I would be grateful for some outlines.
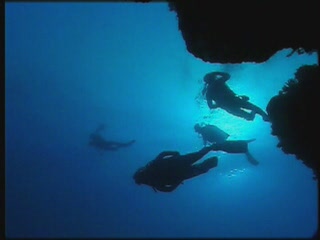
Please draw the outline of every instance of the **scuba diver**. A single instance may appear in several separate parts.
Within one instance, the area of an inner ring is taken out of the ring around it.
[[[230,135],[216,126],[215,125],[207,124],[204,125],[204,124],[201,125],[198,123],[194,125],[194,128],[195,132],[202,136],[203,144],[206,146],[208,142],[212,144],[213,143],[217,143],[226,141],[226,140]]]
[[[199,134],[202,138],[204,146],[205,146],[209,143],[211,144],[215,143],[217,144],[225,142],[230,135],[221,129],[214,125],[210,124],[201,125],[197,123],[197,124],[194,125],[194,128],[195,132]],[[249,163],[253,165],[258,165],[259,163],[252,155],[249,151],[248,147],[247,149],[248,150],[244,152]],[[249,143],[255,141],[255,139],[252,139],[248,140],[240,140]],[[238,139],[237,144],[240,143]],[[231,142],[233,141],[228,141]]]
[[[233,115],[240,117],[249,121],[253,121],[255,117],[255,114],[259,114],[264,121],[269,121],[268,114],[260,108],[249,101],[249,97],[244,95],[238,95],[230,89],[230,87],[225,82],[230,79],[230,74],[225,72],[219,72],[211,72],[205,75],[203,79],[205,83],[205,86],[201,94],[205,95],[208,107],[211,109],[221,108]],[[249,112],[245,111],[244,109],[252,111]]]
[[[224,151],[230,153],[245,153],[248,149],[248,141],[239,140],[241,141],[225,141],[221,143],[215,143],[210,146],[203,147],[201,150],[183,155],[182,155],[177,151],[163,151],[153,160],[143,167],[138,169],[133,176],[135,183],[139,185],[143,184],[152,187],[155,192],[159,191],[164,192],[173,192],[179,185],[183,184],[184,180],[190,179],[205,173],[218,165],[218,157],[211,157],[206,159],[200,163],[194,164],[211,151]]]
[[[100,125],[95,131],[94,133],[90,134],[90,136],[89,145],[95,148],[100,151],[114,151],[119,149],[120,148],[127,147],[131,145],[136,141],[134,140],[133,140],[126,142],[122,142],[105,140],[102,136],[101,133],[105,128],[105,126],[104,125]]]

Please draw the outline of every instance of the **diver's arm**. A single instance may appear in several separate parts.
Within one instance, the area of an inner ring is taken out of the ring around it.
[[[207,140],[204,136],[203,139],[203,143],[205,147],[207,144]]]
[[[208,87],[207,84],[205,84],[202,91],[201,92],[203,96],[206,94],[207,88]]]
[[[218,108],[217,104],[216,103],[214,104],[212,99],[207,95],[206,94],[206,98],[207,104],[210,109],[214,109]]]

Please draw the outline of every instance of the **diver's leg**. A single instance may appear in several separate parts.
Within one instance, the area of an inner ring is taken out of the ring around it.
[[[223,151],[229,153],[246,153],[248,150],[248,144],[250,140],[249,141],[245,140],[228,140],[220,143],[216,143],[212,145],[213,150],[219,151]]]
[[[200,163],[192,165],[186,173],[186,174],[184,177],[184,179],[189,179],[198,176],[207,172],[218,165],[218,157],[212,157],[210,158],[209,158]]]
[[[256,112],[255,111],[251,111],[250,113],[245,111],[240,108],[230,107],[232,108],[224,108],[225,110],[233,115],[235,115],[235,116],[243,118],[249,121],[252,121],[255,117]]]
[[[125,143],[113,141],[107,141],[105,144],[106,148],[117,148],[126,147],[134,143],[136,141],[134,140],[130,141]]]
[[[126,147],[132,145],[135,141],[136,140],[131,140],[131,141],[123,143],[117,142],[113,144],[116,144],[119,148],[122,147]]]
[[[111,145],[109,146],[108,146],[106,150],[116,151],[117,150],[120,148],[118,145]]]
[[[228,140],[224,142],[215,144],[213,146],[214,150],[218,150],[227,152],[228,153],[243,153],[247,156],[246,157],[250,164],[254,165],[258,165],[259,163],[252,155],[249,151],[248,146],[249,143],[253,141],[255,141],[255,139],[250,139],[248,140]]]
[[[180,156],[179,160],[184,162],[184,164],[189,165],[190,165],[201,159],[203,157],[209,152],[212,150],[212,147],[210,146],[206,147],[205,147],[200,150],[196,152],[195,152]]]
[[[201,169],[201,171],[206,172],[210,170],[212,168],[216,167],[218,164],[218,157],[214,156],[215,157],[211,157],[204,160],[203,162],[195,164],[192,166],[199,168],[197,169]]]
[[[124,146],[129,146],[133,144],[134,142],[135,144],[135,140],[131,140],[131,141],[124,143],[122,143],[122,146],[126,147]]]
[[[101,148],[107,151],[112,150],[110,151],[114,151],[117,150],[120,146],[118,142],[110,141],[104,141],[102,145],[101,143]]]
[[[251,110],[258,114],[262,117],[264,121],[269,121],[269,117],[268,114],[259,107],[252,103],[248,101],[244,101],[241,107],[243,107],[243,108]]]

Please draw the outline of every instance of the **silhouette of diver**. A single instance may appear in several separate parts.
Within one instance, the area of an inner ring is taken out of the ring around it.
[[[249,121],[254,120],[256,114],[261,115],[264,121],[270,121],[267,113],[260,108],[249,101],[249,97],[244,95],[238,95],[230,89],[226,82],[226,81],[230,79],[230,74],[223,72],[211,72],[206,74],[203,79],[205,83],[205,86],[201,93],[206,97],[208,107],[211,109],[221,108],[233,115],[243,118]],[[248,112],[242,109],[251,110],[251,112]]]
[[[102,131],[106,128],[105,127],[104,125],[100,125],[95,131],[94,133],[90,134],[90,138],[89,145],[92,146],[101,151],[103,150],[108,151],[114,151],[119,149],[120,148],[127,147],[131,145],[136,141],[134,140],[133,140],[126,142],[110,141],[106,140],[102,137],[101,132]]]
[[[194,125],[194,129],[196,133],[197,133],[202,136],[203,143],[205,146],[209,143],[215,143],[224,142],[230,135],[221,129],[214,125],[210,124],[201,124],[201,125],[198,123]]]
[[[206,146],[208,142],[211,144],[215,143],[217,144],[225,142],[230,135],[214,125],[208,124],[205,125],[195,124],[194,129],[198,134],[200,134],[203,140],[203,144]],[[245,154],[250,164],[254,165],[258,165],[259,163],[252,155],[249,151],[248,147],[248,143],[249,143],[256,140],[255,139],[252,139],[248,140],[236,140],[235,144],[239,145],[242,141],[245,149],[246,148]],[[229,146],[235,141],[229,141]],[[229,152],[233,150],[231,149],[227,151],[225,152]]]
[[[225,141],[225,142],[204,147],[198,151],[183,155],[182,155],[177,151],[163,151],[153,160],[143,167],[138,169],[133,176],[135,183],[139,185],[143,184],[152,187],[154,191],[171,192],[177,188],[185,180],[198,176],[207,172],[218,165],[218,157],[211,157],[206,159],[202,162],[197,164],[193,164],[202,158],[211,151],[225,151],[231,153],[245,153],[247,150],[248,141]]]

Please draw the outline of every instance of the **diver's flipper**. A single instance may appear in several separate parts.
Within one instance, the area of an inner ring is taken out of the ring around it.
[[[183,178],[184,180],[192,178],[198,176],[207,172],[211,169],[217,166],[218,162],[218,157],[211,157],[207,159],[200,163],[194,164],[192,165],[190,170]]]
[[[196,165],[206,171],[210,170],[212,168],[216,167],[218,163],[218,157],[214,156],[216,157],[211,157],[205,160],[201,163],[200,163]]]
[[[129,146],[133,144],[134,142],[135,144],[135,140],[132,140],[126,143],[123,143],[122,146]]]
[[[247,160],[248,160],[250,164],[255,165],[255,166],[259,164],[259,162],[252,156],[250,152],[247,152],[246,154]]]

